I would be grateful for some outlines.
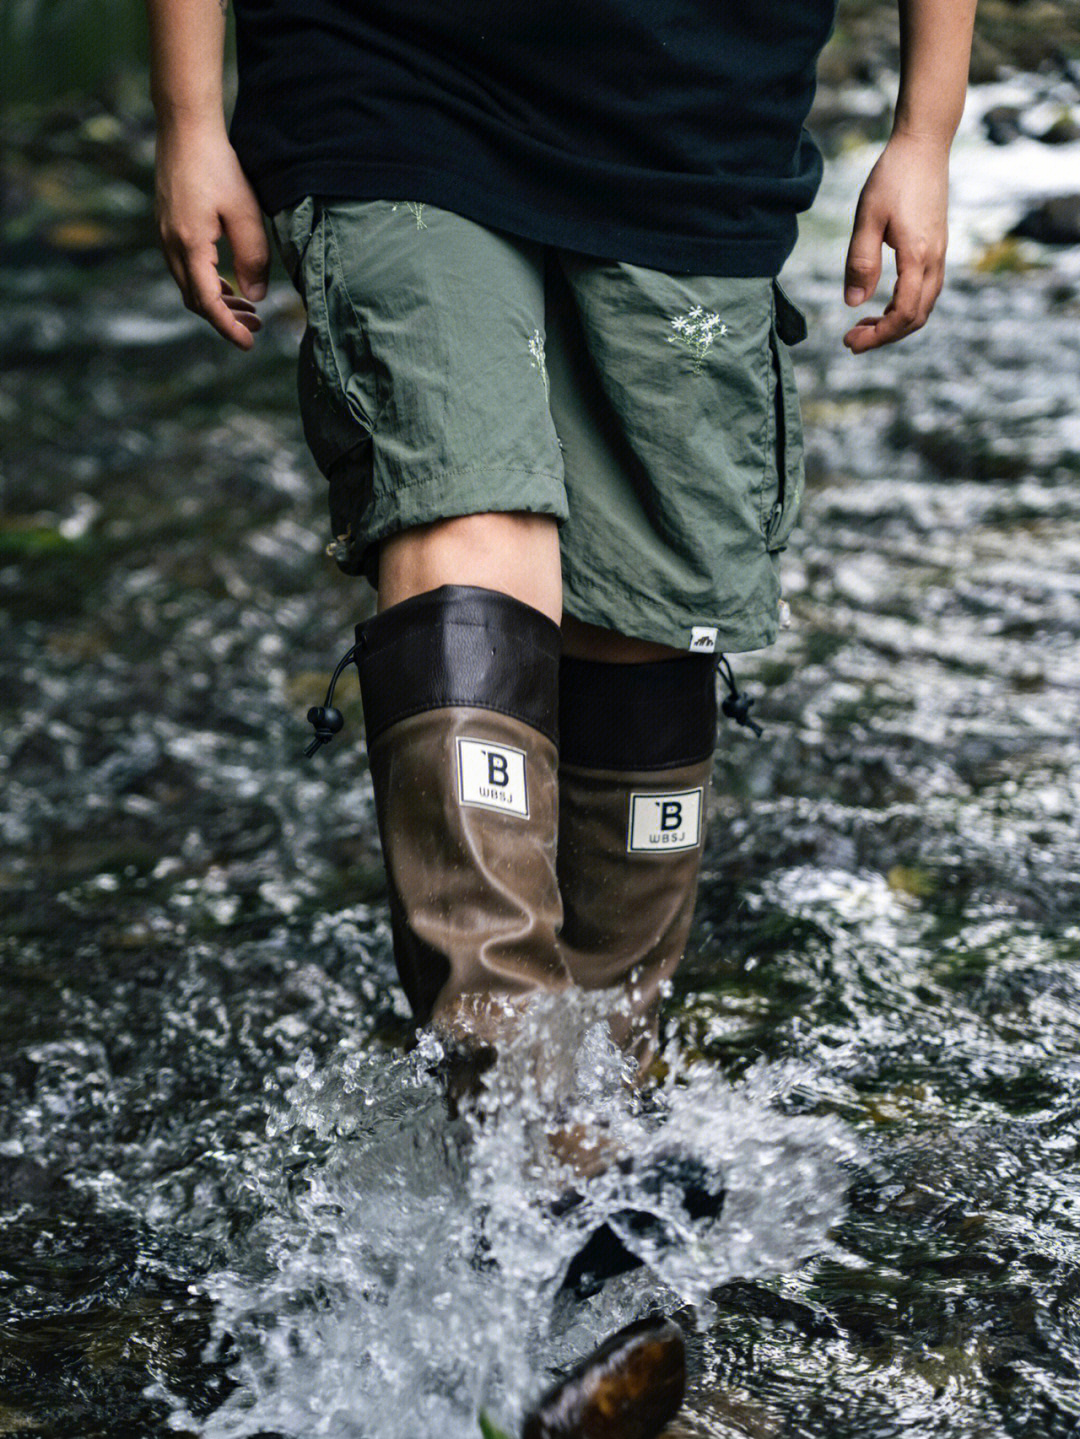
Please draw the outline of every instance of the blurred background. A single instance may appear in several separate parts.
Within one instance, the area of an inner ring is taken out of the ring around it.
[[[454,1388],[477,1338],[444,1322],[408,1337],[432,1362],[391,1363],[386,1315],[439,1314],[421,1280],[394,1279],[393,1234],[356,1260],[347,1179],[327,1171],[329,1137],[349,1131],[367,1191],[400,1216],[431,1174],[395,1170],[375,1121],[341,1118],[358,1089],[353,1061],[390,1094],[407,1022],[393,970],[354,681],[342,681],[345,735],[307,762],[305,718],[369,600],[327,557],[323,482],[304,450],[294,399],[294,359],[304,317],[278,269],[254,352],[240,355],[184,310],[154,244],[152,127],[141,4],[4,0],[0,29],[0,1434],[79,1437],[184,1434],[472,1435],[476,1387]],[[808,499],[783,569],[794,624],[771,650],[735,660],[767,735],[723,731],[699,917],[669,1014],[678,1047],[738,1086],[753,1079],[785,1114],[834,1120],[862,1146],[825,1249],[775,1273],[719,1273],[679,1435],[1072,1439],[1080,1432],[1080,270],[1080,4],[1075,0],[982,0],[967,113],[954,152],[950,280],[928,328],[889,351],[855,358],[843,350],[842,264],[856,196],[888,128],[898,63],[895,7],[873,0],[842,0],[811,123],[828,156],[826,184],[783,279],[811,325],[796,354],[807,430]],[[811,1160],[778,1144],[772,1162],[805,1179]],[[305,1200],[321,1184],[317,1247]],[[648,1287],[622,1295],[624,1317],[650,1298]],[[759,1109],[729,1122],[760,1132]],[[493,1310],[487,1341],[509,1343]]]

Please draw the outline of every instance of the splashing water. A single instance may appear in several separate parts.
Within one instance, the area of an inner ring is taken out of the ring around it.
[[[769,1272],[822,1248],[841,1210],[845,1170],[856,1158],[856,1144],[839,1121],[782,1114],[778,1105],[800,1077],[784,1067],[763,1068],[734,1088],[712,1069],[668,1055],[668,1075],[648,1096],[632,1090],[594,1002],[564,995],[535,1002],[487,1077],[477,1101],[451,1119],[437,1074],[442,1049],[431,1035],[406,1057],[390,1058],[346,1045],[321,1069],[304,1056],[285,1110],[272,1118],[263,1152],[248,1159],[246,1179],[260,1214],[226,1268],[203,1281],[214,1303],[216,1341],[232,1350],[237,1389],[199,1431],[210,1439],[274,1432],[354,1439],[412,1439],[419,1433],[474,1439],[481,1408],[512,1430],[551,1372],[650,1307],[692,1305],[706,1315],[709,1289],[732,1276]],[[606,1219],[648,1266],[613,1282],[583,1305],[558,1292],[567,1264],[588,1234]],[[674,1152],[692,1157],[723,1178],[727,1196],[719,1220],[691,1222],[677,1186],[649,1183],[654,1161]],[[555,1111],[559,1129],[598,1134],[604,1147],[629,1160],[583,1182],[552,1149]],[[645,1235],[619,1221],[629,1208],[659,1220]],[[571,1189],[582,1197],[564,1214],[556,1202]],[[179,1410],[172,1423],[186,1429],[193,1416]]]

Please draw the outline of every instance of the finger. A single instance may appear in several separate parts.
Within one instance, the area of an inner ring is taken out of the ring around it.
[[[188,254],[188,277],[193,301],[191,308],[206,319],[224,338],[244,349],[249,349],[253,341],[252,333],[230,310],[222,290],[222,282],[217,272],[215,248],[211,246]]]
[[[187,308],[192,308],[190,301],[190,289],[182,255],[163,238],[162,247],[168,269],[180,292],[184,303]]]
[[[263,322],[257,314],[253,311],[245,311],[239,312],[231,310],[234,318],[250,332],[254,334],[261,330]]]
[[[844,335],[843,342],[846,347],[855,353],[860,353],[866,350],[876,347],[875,335],[883,319],[882,315],[875,317],[864,317]]]
[[[898,276],[892,296],[882,316],[869,318],[868,323],[858,325],[844,337],[844,344],[857,353],[896,342],[923,325],[930,308],[923,302],[927,279],[926,265],[907,251],[897,251]]]
[[[922,328],[928,320],[943,286],[944,278],[944,257],[928,247],[919,253],[916,262],[921,271],[919,278],[919,288],[916,300],[916,315],[908,333],[912,333]]]
[[[182,296],[185,306],[191,308],[191,299],[186,260],[186,250],[176,234],[158,217],[158,241],[168,269]]]
[[[253,203],[251,207],[246,207],[223,217],[224,228],[232,250],[235,273],[241,294],[252,300],[262,300],[267,292],[270,258],[268,242],[260,213]]]
[[[923,308],[920,313],[920,326],[926,323],[936,304],[944,285],[945,274],[943,262],[939,262],[928,271],[924,291],[922,304]]]
[[[854,227],[845,262],[845,301],[850,307],[863,303],[874,293],[880,280],[882,263],[882,248],[885,224],[869,207],[860,202],[857,208]]]
[[[894,314],[887,311],[881,316],[864,318],[844,336],[844,344],[855,353],[861,353],[871,349],[875,349],[904,337],[911,330],[906,327],[901,328]]]
[[[879,344],[891,343],[913,332],[921,324],[920,317],[923,313],[923,298],[927,283],[927,268],[925,259],[914,257],[909,251],[897,250],[897,278],[894,289],[876,336]]]
[[[229,311],[237,318],[258,318],[256,310],[252,304],[237,298],[226,298],[224,302]]]
[[[255,314],[255,306],[253,302],[242,296],[236,294],[229,282],[222,277],[220,281],[222,298],[227,307],[236,314],[245,313]]]
[[[224,302],[233,318],[253,334],[261,330],[263,322],[252,305],[237,298],[226,298]]]
[[[220,278],[218,274],[216,248],[208,246],[190,251],[187,256],[188,281],[192,294],[193,306],[199,314],[208,319],[224,304]]]

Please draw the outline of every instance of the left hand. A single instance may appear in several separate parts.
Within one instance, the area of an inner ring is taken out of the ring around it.
[[[935,138],[897,132],[893,135],[868,177],[860,195],[845,267],[845,302],[855,307],[872,296],[881,277],[883,243],[895,251],[897,280],[883,315],[862,318],[844,337],[844,344],[856,354],[897,341],[924,326],[943,286],[947,240],[948,145]]]

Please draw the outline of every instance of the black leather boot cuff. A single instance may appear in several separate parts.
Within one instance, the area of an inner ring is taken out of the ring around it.
[[[502,593],[471,586],[443,586],[395,605],[356,627],[358,668],[368,741],[407,716],[449,706],[491,709],[525,722],[558,744],[558,672],[561,638],[559,627],[541,612]]]
[[[559,719],[562,761],[582,768],[633,771],[673,768],[707,759],[714,751],[718,713],[713,658],[695,655],[642,664],[605,663],[564,656],[561,665]]]

